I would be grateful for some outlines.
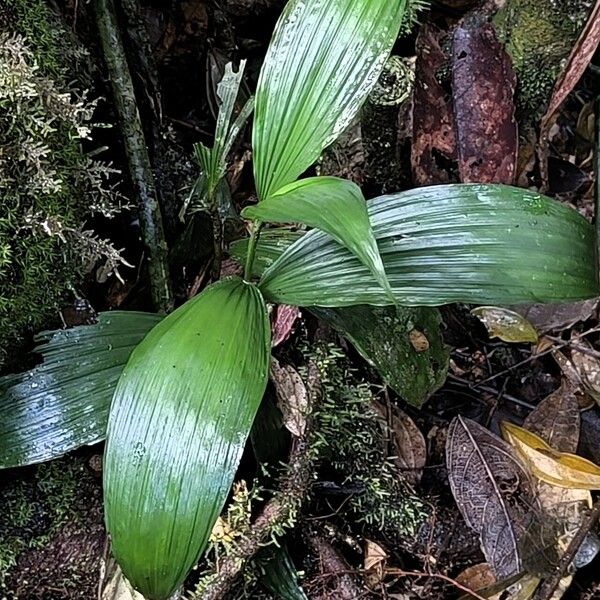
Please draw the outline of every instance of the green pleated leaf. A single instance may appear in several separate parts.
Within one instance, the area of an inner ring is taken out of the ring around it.
[[[314,177],[297,181],[285,186],[258,204],[245,208],[242,212],[242,217],[261,221],[295,223],[299,222],[326,232],[336,241],[350,250],[371,272],[384,290],[391,296],[391,292],[371,226],[364,197],[359,187],[351,181],[334,177]]]
[[[500,305],[535,302],[568,302],[597,296],[599,292],[595,234],[592,226],[577,212],[551,199],[528,190],[502,185],[455,184],[420,188],[373,199],[368,204],[369,215],[390,284],[398,304],[434,306],[454,302]],[[368,269],[351,253],[323,232],[312,230],[286,249],[280,257],[264,272],[260,287],[268,301],[301,306],[346,306],[358,304],[386,305],[390,301]]]
[[[264,200],[281,187],[292,182],[318,158],[323,149],[337,138],[356,114],[377,80],[398,33],[405,7],[405,0],[291,0],[286,6],[277,24],[259,77],[253,133],[254,171],[259,199]]]
[[[133,349],[162,317],[150,313],[114,311],[99,314],[97,324],[41,333],[35,338],[39,344],[34,351],[42,355],[43,362],[28,372],[0,377],[0,468],[22,466],[56,458],[83,445],[93,444],[104,439],[110,404],[118,379]]]
[[[218,282],[174,312],[153,329],[133,353],[118,383],[110,413],[105,455],[104,490],[107,528],[111,536],[114,554],[128,580],[150,600],[165,600],[180,585],[206,545],[209,535],[226,499],[249,432],[266,385],[269,360],[269,323],[264,302],[257,288],[234,278]]]
[[[304,592],[298,583],[298,574],[293,562],[285,545],[279,546],[271,546],[264,549],[259,556],[260,561],[265,561],[262,565],[263,572],[260,577],[260,583],[272,594],[280,600],[308,600]]]
[[[259,276],[278,259],[286,248],[303,236],[305,232],[282,227],[268,229],[263,229],[260,234],[260,242],[256,249],[253,265],[253,276]],[[229,254],[241,264],[245,264],[248,248],[249,238],[243,238],[232,243],[229,248]]]
[[[384,381],[406,401],[414,406],[420,407],[445,381],[449,362],[449,352],[442,339],[441,330],[442,319],[438,309],[430,307],[407,307],[399,306],[379,307],[362,305],[353,307],[335,308],[312,308],[311,312],[329,323],[353,344],[358,351],[378,372]]]

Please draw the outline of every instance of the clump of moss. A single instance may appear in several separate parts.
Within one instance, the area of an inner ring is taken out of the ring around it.
[[[102,554],[104,535],[102,520],[100,486],[82,458],[68,457],[25,470],[15,471],[6,477],[0,487],[0,503],[3,507],[0,513],[0,598],[87,598],[97,585],[97,574]],[[48,590],[63,589],[64,595],[52,595]]]
[[[517,116],[520,123],[533,124],[539,119],[545,110],[555,81],[564,66],[564,63],[585,23],[591,4],[590,0],[557,0],[550,2],[546,0],[507,0],[499,10],[494,19],[499,38],[504,44],[512,59],[517,78],[516,103]]]
[[[90,138],[95,103],[87,101],[85,92],[77,92],[66,80],[86,54],[80,50],[69,50],[69,36],[42,1],[9,0],[0,12],[0,21],[8,24],[8,32],[16,28],[32,36],[32,41],[20,34],[2,32],[0,38],[0,234],[0,365],[8,350],[19,344],[24,332],[47,326],[57,313],[57,307],[68,289],[78,285],[85,271],[98,260],[104,259],[110,272],[122,262],[118,252],[109,244],[84,230],[85,220],[98,211],[109,216],[117,210],[120,197],[111,183],[114,170],[88,157],[82,147],[82,141]]]
[[[380,420],[373,406],[375,400],[370,386],[357,380],[356,374],[350,367],[343,353],[333,345],[315,347],[310,354],[319,371],[323,397],[318,416],[319,423],[320,453],[325,468],[333,469],[339,478],[338,485],[355,491],[344,504],[340,514],[345,514],[356,523],[362,523],[366,531],[381,532],[390,537],[413,535],[424,519],[423,505],[403,481],[386,451],[385,437]]]

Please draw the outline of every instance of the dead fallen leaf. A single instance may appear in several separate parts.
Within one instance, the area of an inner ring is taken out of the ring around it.
[[[411,150],[411,161],[414,183],[420,185],[447,183],[450,179],[446,162],[455,163],[455,145],[454,121],[451,104],[443,87],[437,76],[450,61],[442,49],[447,34],[432,24],[426,23],[420,30],[416,43],[416,72],[413,96],[413,135]]]
[[[306,419],[308,411],[308,397],[306,388],[300,376],[294,368],[290,365],[282,365],[273,357],[271,361],[270,376],[275,388],[278,406],[281,411],[284,425],[292,434],[298,437],[302,437],[305,431],[306,425]]]
[[[489,600],[530,600],[535,592],[540,580],[538,577],[527,573],[512,577],[507,580],[497,581],[488,563],[481,563],[468,568],[456,577],[456,581],[464,585],[473,591],[478,593]],[[458,600],[470,600],[471,596],[465,594]]]
[[[577,323],[591,318],[597,313],[599,301],[597,297],[589,300],[563,304],[541,304],[521,305],[515,306],[510,308],[528,320],[539,333],[544,333],[553,330],[561,330],[569,328]]]
[[[378,544],[368,539],[365,539],[364,560],[363,567],[365,571],[365,582],[370,588],[374,588],[380,584],[385,574],[385,569],[386,561],[388,556],[384,549]]]
[[[580,423],[579,405],[572,385],[568,380],[564,380],[560,388],[541,401],[532,412],[528,415],[523,424],[524,428],[540,437],[558,451],[576,453],[579,439]]]
[[[584,350],[593,352],[593,348],[583,340],[578,343],[580,350],[573,346],[571,353],[571,361],[575,368],[584,389],[597,403],[600,403],[600,359]]]
[[[417,485],[422,477],[422,471],[425,466],[427,454],[424,436],[409,415],[394,405],[390,405],[391,414],[387,414],[386,408],[376,402],[372,405],[383,421],[385,421],[385,426],[389,429],[395,457],[395,463],[404,479],[413,485]]]
[[[529,474],[510,446],[500,438],[473,421],[459,416],[450,423],[446,448],[446,460],[450,486],[457,505],[467,525],[479,534],[483,552],[497,579],[507,578],[522,571],[521,548],[524,544],[532,545],[531,536],[537,527],[537,503],[533,494]]]
[[[509,56],[497,39],[494,26],[483,17],[477,17],[471,13],[456,28],[453,35],[452,72],[453,105],[460,180],[466,182],[514,184],[518,141],[513,99],[516,80]]]
[[[496,583],[496,578],[488,563],[484,562],[469,567],[456,576],[456,581],[461,584],[476,592],[485,589]]]
[[[600,489],[600,467],[588,460],[570,453],[559,452],[551,447],[539,436],[516,425],[504,421],[501,426],[504,439],[515,449],[534,475],[539,479],[545,482],[559,487],[589,490]]]
[[[409,339],[412,346],[416,352],[424,352],[429,350],[430,345],[428,340],[424,333],[416,329],[412,329],[409,333]]]
[[[542,401],[530,414],[524,422],[524,428],[537,435],[559,452],[575,452],[578,446],[580,427],[580,416],[578,402],[571,383],[565,379],[559,389]],[[559,487],[539,480],[536,485],[536,493],[543,510],[556,524],[556,541],[555,548],[561,555],[581,526],[587,512],[592,507],[592,498],[589,490]]]
[[[113,559],[109,558],[106,564],[103,568],[104,573],[102,578],[100,600],[146,600],[139,592],[135,591],[123,575],[121,570]]]
[[[496,337],[504,341],[514,343],[537,343],[538,339],[537,332],[530,323],[519,314],[506,308],[490,306],[483,306],[475,308],[470,313],[480,319],[488,331],[489,337]]]
[[[586,24],[571,51],[565,67],[556,82],[546,111],[540,123],[540,143],[538,149],[538,153],[540,164],[540,174],[542,181],[543,189],[547,189],[548,181],[548,146],[549,132],[559,107],[574,88],[586,69],[600,43],[600,1],[596,0],[587,20]]]
[[[272,337],[271,346],[275,347],[287,341],[291,335],[295,324],[300,315],[300,310],[298,307],[286,305],[276,305],[271,314],[271,325]]]

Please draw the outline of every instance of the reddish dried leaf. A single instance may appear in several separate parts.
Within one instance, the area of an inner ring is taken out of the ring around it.
[[[487,588],[496,583],[496,579],[488,563],[484,562],[468,567],[456,577],[456,581],[461,584],[476,592]]]
[[[414,183],[420,185],[445,183],[450,181],[449,173],[442,163],[448,161],[455,162],[455,141],[452,108],[444,89],[436,77],[449,60],[441,48],[442,40],[447,35],[432,24],[424,24],[417,38],[416,45],[417,59],[416,64],[416,76],[413,97],[413,137],[411,151],[411,161]]]
[[[308,412],[308,394],[305,385],[297,371],[290,365],[281,365],[278,360],[272,356],[270,370],[270,377],[275,389],[277,398],[277,404],[281,412],[284,426],[296,437],[303,437],[306,426],[306,420]]]
[[[518,146],[517,125],[515,118],[513,98],[516,81],[509,56],[497,39],[494,28],[489,22],[472,17],[464,20],[455,30],[453,37],[452,70],[453,102],[460,179],[464,182],[495,183],[514,184]]]
[[[300,311],[298,307],[286,305],[277,305],[271,314],[272,346],[273,348],[285,342],[291,335],[296,321],[300,315]]]
[[[381,417],[382,421],[385,420],[388,428],[393,446],[393,450],[395,457],[394,461],[403,478],[413,485],[417,485],[421,479],[427,456],[426,442],[423,435],[409,415],[394,405],[390,405],[391,414],[387,414],[386,408],[377,403],[373,403],[373,407]]]

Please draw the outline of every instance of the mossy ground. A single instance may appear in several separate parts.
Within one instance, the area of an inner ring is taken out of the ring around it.
[[[507,0],[496,14],[494,21],[500,39],[504,44],[512,59],[518,82],[516,93],[516,108],[519,121],[533,124],[541,117],[547,105],[555,80],[560,73],[569,54],[586,20],[591,4],[589,0],[557,0],[550,2],[546,0]]]
[[[88,466],[85,457],[72,456],[38,466],[7,472],[0,486],[0,503],[4,509],[0,512],[0,598],[8,600],[27,600],[31,599],[58,600],[93,597],[98,583],[100,563],[105,537],[102,521],[101,489],[99,479]]]
[[[58,323],[58,307],[70,290],[78,286],[89,263],[89,253],[77,243],[77,236],[100,200],[110,202],[111,190],[106,188],[107,170],[87,157],[82,146],[83,139],[89,137],[94,106],[86,100],[84,88],[90,84],[90,57],[44,0],[5,0],[0,8],[0,191],[2,198],[0,209],[0,366],[8,356],[19,355],[15,351],[32,332]]]

